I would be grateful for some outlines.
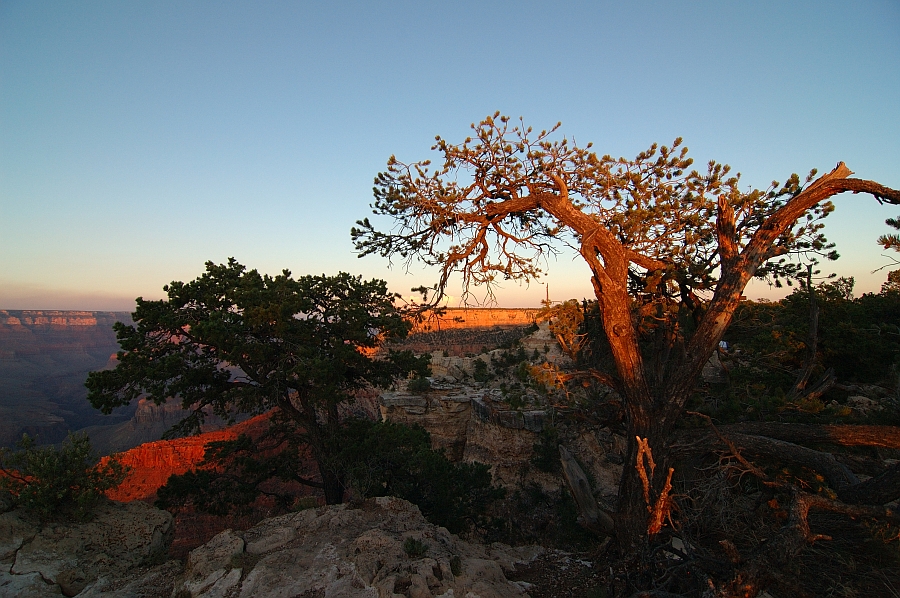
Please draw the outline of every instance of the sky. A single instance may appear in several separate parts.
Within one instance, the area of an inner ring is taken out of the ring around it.
[[[0,309],[133,310],[135,297],[162,298],[165,283],[198,277],[206,261],[224,262],[229,258],[272,275],[287,267],[296,275],[346,272],[384,279],[396,293],[436,281],[435,271],[393,269],[380,257],[357,258],[348,232],[356,220],[370,215],[372,180],[392,155],[405,162],[429,159],[434,135],[461,142],[473,123],[498,110],[541,130],[562,121],[562,133],[580,143],[592,142],[599,153],[632,157],[655,142],[668,143],[681,135],[698,165],[714,159],[742,173],[742,185],[760,187],[815,168],[825,173],[842,160],[860,177],[900,189],[900,4],[894,0],[846,2],[530,2],[128,2],[0,1]],[[843,257],[823,269],[857,278],[856,293],[878,291],[890,261],[874,240],[889,231],[883,220],[900,215],[900,206],[880,206],[872,197],[839,195],[825,231]],[[588,270],[572,253],[564,253],[547,265],[550,299],[592,296]],[[509,283],[496,293],[500,307],[536,307],[548,290],[534,282],[528,288]],[[781,292],[757,283],[746,292],[751,298],[780,296]]]

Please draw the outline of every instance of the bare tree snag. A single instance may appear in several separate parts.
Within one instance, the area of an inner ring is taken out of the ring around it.
[[[729,434],[729,437],[737,447],[753,455],[772,458],[806,467],[822,474],[829,486],[836,491],[859,484],[859,479],[844,465],[840,463],[829,453],[817,451],[791,443],[766,437],[741,434]]]
[[[604,536],[613,536],[615,532],[615,526],[612,518],[600,509],[591,491],[590,485],[582,469],[570,452],[564,446],[559,445],[560,458],[565,479],[576,503],[579,512],[578,523],[593,533]]]
[[[900,427],[894,426],[862,425],[819,425],[792,423],[766,422],[746,422],[744,423],[727,425],[720,428],[725,434],[738,433],[763,436],[795,443],[824,443],[842,446],[867,446],[900,449]]]

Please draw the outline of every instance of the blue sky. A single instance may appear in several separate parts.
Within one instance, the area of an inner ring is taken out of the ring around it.
[[[841,159],[860,176],[900,189],[900,4],[894,0],[847,2],[497,2],[290,3],[286,2],[50,2],[0,1],[0,309],[132,309],[135,296],[161,297],[164,283],[197,277],[206,260],[224,261],[231,256],[263,272],[334,273],[340,270],[386,279],[397,292],[434,281],[433,272],[388,270],[380,257],[355,258],[348,231],[355,221],[369,214],[372,180],[393,153],[404,162],[428,158],[435,134],[461,141],[471,124],[498,109],[539,129],[563,121],[563,133],[604,153],[631,157],[654,142],[667,143],[681,135],[698,164],[714,158],[743,173],[743,184],[763,187],[794,172],[828,171]],[[857,291],[876,291],[887,272],[870,273],[887,262],[874,238],[888,231],[883,219],[900,214],[900,207],[878,205],[871,197],[841,195],[825,230],[844,256],[828,270],[858,278]],[[547,265],[552,298],[590,296],[587,269],[568,254]],[[497,294],[503,306],[538,305],[545,287],[508,285]],[[749,296],[777,296],[757,284]]]

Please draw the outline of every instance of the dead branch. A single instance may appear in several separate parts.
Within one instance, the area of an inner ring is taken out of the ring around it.
[[[674,468],[669,468],[664,486],[655,500],[651,500],[650,492],[651,486],[650,479],[653,475],[656,467],[649,444],[649,439],[643,439],[636,435],[638,451],[636,457],[636,469],[643,486],[643,495],[647,510],[650,515],[648,522],[647,532],[648,536],[654,536],[661,530],[665,519],[670,517],[672,505],[672,499],[670,495],[672,488],[672,479]]]
[[[811,469],[821,474],[832,489],[838,492],[845,488],[859,484],[859,479],[844,465],[840,463],[829,453],[817,451],[788,442],[760,436],[740,434],[729,434],[730,439],[739,447],[745,451],[758,457],[775,458]]]
[[[900,448],[900,426],[852,425],[843,425],[839,424],[823,425],[769,422],[745,422],[745,423],[725,425],[720,429],[727,434],[738,433],[763,436],[795,443],[825,443],[843,446],[867,446],[889,448]]]
[[[674,472],[674,468],[670,467],[668,471],[666,482],[658,498],[652,507],[648,504],[648,509],[650,516],[648,526],[648,536],[654,536],[662,529],[663,523],[666,519],[670,517],[672,505],[672,499],[670,495],[672,488],[672,477]]]
[[[649,439],[642,439],[636,435],[637,445],[637,451],[635,467],[637,471],[643,486],[643,498],[649,510],[650,506],[650,479],[653,475],[656,465],[653,459],[651,450],[649,446]],[[646,470],[648,467],[650,471],[649,477]],[[646,459],[646,465],[643,463]]]

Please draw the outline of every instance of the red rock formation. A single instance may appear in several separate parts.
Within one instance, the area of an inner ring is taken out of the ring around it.
[[[108,492],[108,497],[114,500],[126,502],[134,500],[153,501],[159,487],[165,484],[170,476],[184,473],[196,467],[203,459],[206,444],[210,442],[233,439],[243,433],[256,437],[265,430],[270,414],[263,414],[229,428],[189,437],[145,443],[118,455],[122,463],[131,468],[130,472],[125,481],[117,488]]]

